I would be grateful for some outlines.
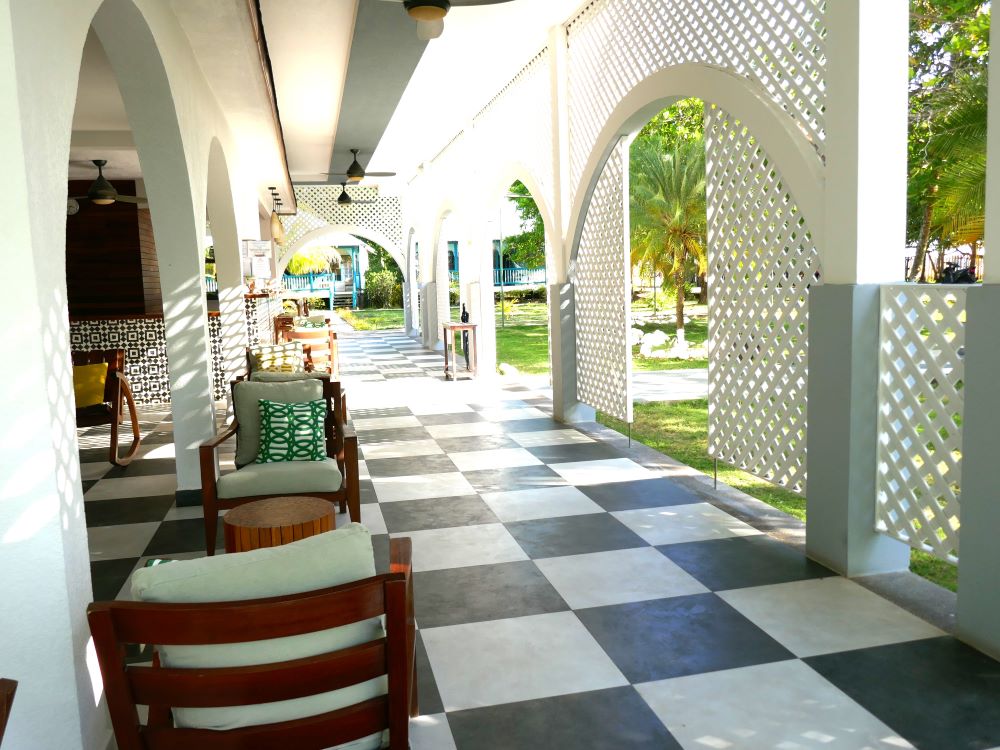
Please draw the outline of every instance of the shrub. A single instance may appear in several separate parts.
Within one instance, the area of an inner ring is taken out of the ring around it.
[[[396,283],[392,291],[390,305],[394,308],[403,308],[403,287],[401,283]]]
[[[504,298],[514,300],[518,302],[545,302],[547,298],[545,287],[528,288],[506,288],[504,291]],[[500,293],[495,291],[495,302],[500,303]]]
[[[499,304],[500,309],[504,315],[508,316],[512,314],[514,309],[515,301],[507,299]]]
[[[460,300],[460,288],[458,282],[453,282],[449,284],[449,304],[454,307],[458,305]]]
[[[373,271],[369,270],[365,275],[365,299],[366,307],[373,308],[387,308],[391,306],[394,290],[398,286],[395,275],[390,271],[385,270]]]

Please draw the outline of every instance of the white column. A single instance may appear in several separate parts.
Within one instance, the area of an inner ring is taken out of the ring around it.
[[[16,40],[9,0],[0,0],[0,159],[8,188],[4,272],[10,282],[0,298],[0,348],[11,357],[0,378],[0,455],[0,676],[18,680],[19,686],[3,748],[104,748],[111,734],[102,698],[101,676],[92,652],[85,611],[92,594],[71,377],[65,277],[65,202],[70,119],[86,23],[69,6],[61,28],[51,29],[53,46],[40,45],[32,32],[45,32],[44,20],[56,17],[50,3],[21,4]],[[67,60],[42,58],[59,49]],[[46,84],[40,89],[28,82],[37,77]]]
[[[824,285],[812,288],[809,303],[807,550],[809,555],[843,574],[856,575],[905,569],[909,559],[909,547],[874,531],[876,489],[878,285],[901,277],[905,241],[908,51],[908,9],[906,0],[836,0],[827,9],[826,220],[822,236],[816,238],[821,252]]]
[[[963,423],[963,457],[961,503],[961,547],[960,551],[957,628],[960,637],[996,658],[1000,658],[1000,549],[996,539],[1000,524],[1000,501],[995,480],[995,469],[1000,463],[1000,442],[996,437],[1000,416],[1000,393],[996,381],[1000,366],[1000,349],[996,345],[996,321],[1000,319],[1000,261],[991,262],[984,262],[984,285],[970,288],[967,293],[965,388],[965,411]],[[986,247],[1000,247],[1000,63],[994,55],[990,60],[986,219]]]

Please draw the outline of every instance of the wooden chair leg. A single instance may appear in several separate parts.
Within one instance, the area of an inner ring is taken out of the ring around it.
[[[141,438],[137,410],[130,388],[124,377],[119,376],[121,381],[121,395],[122,401],[118,408],[119,420],[113,420],[111,447],[112,455],[111,462],[119,466],[127,466],[135,456],[141,444]],[[133,437],[132,443],[124,457],[118,458],[118,429],[117,422],[122,421],[122,413],[125,403],[127,403],[131,420],[132,433]]]
[[[206,552],[209,557],[215,554],[218,517],[218,509],[205,507],[204,510],[204,519],[206,534]]]

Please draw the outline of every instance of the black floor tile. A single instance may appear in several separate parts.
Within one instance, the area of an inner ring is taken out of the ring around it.
[[[790,546],[765,535],[674,544],[657,547],[661,552],[711,590],[715,591],[798,581],[836,575],[833,571],[811,560]]]
[[[367,459],[366,463],[371,477],[389,477],[453,473],[459,470],[447,455],[429,455],[421,456],[375,459]]]
[[[425,426],[455,424],[465,424],[485,421],[483,417],[477,412],[462,412],[458,413],[439,414],[418,416],[419,421]]]
[[[566,603],[533,562],[517,562],[420,572],[414,573],[414,595],[416,619],[421,628],[427,628],[548,613],[569,610]]]
[[[143,556],[169,557],[172,553],[194,552],[206,550],[205,529],[203,518],[168,521],[164,521],[159,527],[144,551]],[[217,552],[224,550],[223,529],[223,522],[220,517],[217,525],[216,548]]]
[[[377,495],[373,483],[370,479],[359,479],[360,497],[360,504],[369,504],[378,503]]]
[[[472,495],[456,497],[423,499],[418,500],[382,503],[381,511],[389,533],[406,533],[420,530],[475,525],[499,522],[498,518],[480,497]]]
[[[713,594],[701,594],[579,610],[575,613],[632,684],[765,663],[795,658],[792,654],[763,631]]]
[[[136,459],[126,466],[115,466],[102,478],[113,478],[171,474],[176,474],[176,463],[174,458],[161,458],[157,459]]]
[[[403,428],[370,430],[358,430],[358,441],[362,447],[367,444],[415,440],[425,440],[432,437],[423,426],[415,426]]]
[[[523,490],[536,488],[560,486],[567,486],[566,481],[550,468],[543,465],[518,467],[499,469],[491,469],[462,472],[478,493]]]
[[[79,451],[79,459],[81,463],[99,463],[104,462],[108,463],[109,470],[112,466],[109,461],[109,447],[106,445],[100,447],[81,448]]]
[[[83,493],[85,493],[101,480],[82,480],[82,489]]]
[[[91,561],[90,566],[94,601],[111,601],[115,599],[129,577],[140,558],[123,558],[119,559]]]
[[[596,443],[581,443],[534,447],[526,449],[535,457],[547,464],[600,460],[624,458],[624,454],[606,444],[594,442]]]
[[[481,436],[474,436],[450,438],[441,438],[437,439],[438,446],[447,453],[488,450],[507,448],[519,448],[518,444],[506,435],[485,435]]]
[[[142,445],[163,444],[168,444],[173,443],[173,434],[170,430],[163,432],[152,432],[142,437]]]
[[[530,419],[512,420],[502,422],[501,425],[505,432],[510,433],[554,430],[567,428],[566,424],[557,421],[548,417],[539,417]]]
[[[444,707],[420,632],[417,630],[415,642],[415,655],[419,714],[424,715],[440,714],[444,712]]]
[[[704,502],[703,498],[673,481],[665,478],[648,479],[584,486],[580,490],[608,512]]]
[[[372,538],[373,551],[377,574],[384,574],[389,572],[390,564],[390,538],[388,534],[374,534]]]
[[[92,527],[162,521],[168,511],[174,505],[175,495],[163,495],[132,498],[89,501],[84,503],[87,527]]]
[[[533,559],[572,555],[648,546],[644,540],[615,518],[607,514],[591,514],[505,523],[507,529],[526,553]]]
[[[544,748],[548,750],[680,750],[680,746],[632,686],[615,688],[448,713],[448,721],[458,750],[524,750],[528,748]]]
[[[941,637],[806,658],[805,662],[883,722],[901,734],[920,750],[983,750],[1000,746],[1000,663],[951,637]]]

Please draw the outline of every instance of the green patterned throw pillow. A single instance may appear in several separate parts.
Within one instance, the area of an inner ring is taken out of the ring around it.
[[[299,403],[280,403],[260,398],[260,450],[255,462],[262,463],[297,461],[321,461],[326,458],[324,425],[326,402],[322,400]]]

